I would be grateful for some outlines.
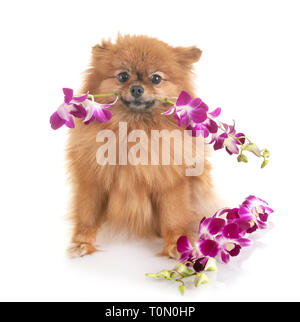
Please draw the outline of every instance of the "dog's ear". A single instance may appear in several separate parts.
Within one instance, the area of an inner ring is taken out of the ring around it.
[[[176,58],[179,64],[184,65],[189,67],[190,66],[194,63],[196,63],[200,59],[202,52],[200,49],[195,46],[190,46],[192,47],[177,47],[173,48],[174,52],[175,52]]]
[[[106,41],[107,40],[101,40],[103,41],[99,44],[95,45],[92,49],[92,53],[95,58],[100,57],[107,53],[107,51],[111,48],[112,44],[110,40]]]

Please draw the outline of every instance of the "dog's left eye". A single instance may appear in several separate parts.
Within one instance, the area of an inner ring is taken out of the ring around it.
[[[153,84],[157,85],[162,81],[162,77],[161,76],[157,74],[153,74],[150,78],[150,80]]]
[[[126,72],[122,72],[118,74],[117,77],[118,81],[121,83],[125,83],[129,78],[129,74]]]

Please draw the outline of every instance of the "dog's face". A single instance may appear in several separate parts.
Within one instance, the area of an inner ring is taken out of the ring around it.
[[[143,111],[153,109],[158,102],[154,99],[157,97],[168,98],[177,97],[180,91],[191,87],[191,74],[192,64],[199,60],[201,54],[201,50],[195,47],[172,47],[156,39],[143,36],[126,36],[118,38],[115,44],[108,42],[103,42],[93,48],[92,66],[91,73],[93,73],[92,79],[93,85],[90,89],[96,93],[121,93],[120,100],[125,108],[133,110]]]

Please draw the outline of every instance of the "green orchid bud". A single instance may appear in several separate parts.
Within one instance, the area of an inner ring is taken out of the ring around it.
[[[170,274],[170,278],[176,279],[182,277],[177,271],[172,271]]]
[[[194,271],[189,268],[184,264],[180,263],[181,264],[177,264],[174,269],[177,272],[181,274],[187,275],[191,275],[194,274]]]
[[[206,264],[205,267],[205,269],[203,270],[208,271],[217,271],[217,267],[216,260],[213,258],[209,258],[209,259]]]
[[[248,158],[243,154],[239,154],[237,158],[238,162],[242,162],[247,163],[248,162]]]
[[[157,278],[157,274],[152,273],[148,273],[147,272],[146,277],[153,278]]]
[[[208,283],[208,280],[209,282],[207,275],[202,272],[200,272],[196,274],[194,282],[195,287],[197,287],[201,285],[202,284]]]
[[[266,149],[265,148],[262,155],[265,159],[270,157],[270,151]]]
[[[248,143],[250,144],[245,145],[243,149],[244,150],[249,151],[256,155],[256,156],[261,157],[261,153],[259,149],[256,144],[252,143]]]
[[[269,160],[265,159],[262,164],[261,167],[262,168],[264,168],[269,162]]]
[[[184,295],[186,291],[186,289],[185,285],[180,285],[178,288],[182,296],[183,295]]]
[[[166,278],[166,279],[170,278],[170,271],[166,270],[163,270],[157,274],[157,277],[162,278]]]

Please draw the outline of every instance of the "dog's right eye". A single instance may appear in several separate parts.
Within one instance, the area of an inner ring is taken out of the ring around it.
[[[121,83],[125,83],[129,78],[129,74],[126,72],[122,72],[118,74],[117,77],[118,81]]]

